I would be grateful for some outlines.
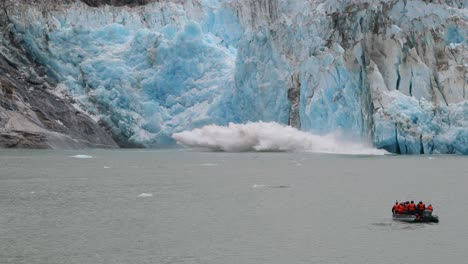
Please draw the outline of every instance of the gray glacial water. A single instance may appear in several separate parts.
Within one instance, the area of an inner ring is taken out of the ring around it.
[[[49,151],[39,150],[0,150],[0,263],[29,264],[164,263],[238,264],[345,263],[466,263],[468,256],[468,158],[461,156],[356,156],[297,153],[220,153],[173,150],[156,151],[124,150]],[[390,209],[396,199],[412,199],[433,204],[441,222],[437,224],[408,224],[392,222]]]

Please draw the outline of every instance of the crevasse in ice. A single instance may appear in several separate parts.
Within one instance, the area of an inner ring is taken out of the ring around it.
[[[398,1],[236,0],[194,0],[190,1],[160,1],[140,7],[106,7],[93,8],[77,3],[43,12],[41,7],[19,6],[8,11],[14,35],[38,63],[46,67],[50,76],[57,80],[60,89],[76,98],[84,108],[102,120],[123,143],[149,146],[172,143],[171,134],[209,124],[226,125],[230,122],[271,121],[295,126],[304,131],[322,134],[338,131],[350,138],[371,141],[375,146],[399,153],[468,153],[468,103],[466,99],[468,77],[468,10],[464,1],[437,4],[419,0]]]

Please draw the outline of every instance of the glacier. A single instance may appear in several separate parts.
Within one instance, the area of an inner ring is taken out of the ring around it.
[[[394,153],[409,154],[452,153],[468,154],[468,102],[466,97],[468,86],[468,11],[466,1],[449,1],[305,0],[192,0],[188,1],[153,1],[141,6],[105,6],[91,7],[79,1],[58,5],[47,1],[33,6],[26,1],[7,1],[5,8],[13,37],[37,63],[45,68],[49,77],[57,82],[56,91],[73,97],[82,109],[105,125],[122,146],[141,146],[150,147],[174,144],[173,134],[210,125],[226,126],[231,123],[276,122],[318,135],[338,133],[350,141],[366,142]]]

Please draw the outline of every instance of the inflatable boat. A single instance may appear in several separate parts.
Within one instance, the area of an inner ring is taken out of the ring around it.
[[[421,216],[416,215],[412,214],[393,214],[393,220],[411,223],[436,223],[440,222],[438,216],[434,215],[433,216],[431,211],[425,210],[422,214]]]

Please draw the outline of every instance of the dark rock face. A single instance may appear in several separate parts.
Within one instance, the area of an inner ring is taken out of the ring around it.
[[[94,147],[117,147],[116,143],[96,122],[74,107],[67,101],[48,92],[46,84],[35,83],[25,78],[15,66],[2,55],[0,55],[0,147],[43,148],[71,148]]]
[[[290,112],[289,125],[294,127],[296,128],[300,128],[300,117],[299,113],[300,93],[300,75],[298,74],[293,74],[291,77],[291,82],[290,86],[288,90],[288,100],[290,101],[291,105]]]
[[[0,108],[0,147],[13,148],[70,148],[99,147],[112,148],[118,146],[112,138],[99,124],[73,105],[73,100],[59,97],[51,92],[51,88],[55,86],[53,80],[48,79],[47,74],[38,67],[26,56],[24,51],[15,43],[9,33],[5,14],[0,11]]]

